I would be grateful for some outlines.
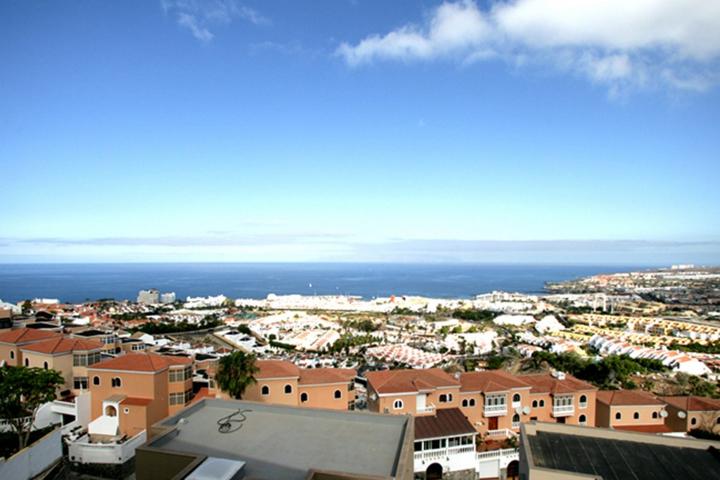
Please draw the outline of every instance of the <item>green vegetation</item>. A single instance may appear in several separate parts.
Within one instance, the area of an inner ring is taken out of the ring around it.
[[[465,320],[469,321],[482,322],[490,322],[496,317],[496,313],[488,310],[464,309],[459,310],[454,310],[452,314],[453,318]]]
[[[349,329],[359,330],[368,333],[376,331],[379,329],[379,325],[369,319],[365,319],[363,320],[351,320],[344,323],[344,326]]]
[[[235,352],[221,358],[219,362],[218,369],[215,379],[220,388],[236,399],[240,399],[248,387],[256,382],[254,376],[258,371],[255,361],[255,356],[241,351],[233,351]]]
[[[546,351],[540,351],[534,353],[526,365],[531,369],[538,369],[545,363],[557,370],[569,373],[580,379],[587,381],[603,389],[614,389],[619,387],[628,388],[637,388],[629,377],[634,374],[666,371],[667,369],[660,361],[648,359],[633,359],[627,356],[611,355],[597,361],[589,358],[584,358],[575,353],[554,354]]]
[[[376,343],[378,340],[373,336],[369,334],[356,336],[348,335],[344,335],[330,346],[328,350],[329,353],[340,353],[345,352],[345,356],[350,354],[350,348],[358,346]]]
[[[411,315],[416,316],[418,312],[415,312],[407,308],[401,307],[396,307],[391,311],[391,315]]]
[[[190,332],[208,329],[217,327],[221,325],[221,322],[214,317],[208,316],[198,323],[189,323],[185,321],[175,323],[173,322],[149,322],[142,325],[140,327],[127,329],[133,332],[139,331],[150,334],[165,334]]]
[[[672,343],[668,348],[675,350],[690,352],[713,354],[720,354],[720,342],[715,342],[707,344],[702,344],[695,342],[683,345],[678,343]]]
[[[680,372],[675,375],[675,381],[681,391],[680,395],[693,395],[717,398],[720,394],[717,384],[709,382],[699,377]]]
[[[28,443],[32,426],[39,407],[48,402],[55,400],[57,390],[64,382],[62,375],[54,370],[47,370],[39,368],[17,367],[3,366],[0,370],[0,418],[7,421],[17,436],[18,450],[22,450]]]
[[[286,350],[291,351],[295,350],[295,346],[272,339],[270,339],[269,344],[272,347],[278,348]]]

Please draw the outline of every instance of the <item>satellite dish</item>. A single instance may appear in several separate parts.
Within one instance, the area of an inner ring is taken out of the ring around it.
[[[515,413],[520,414],[522,411],[522,407],[519,406],[515,408]]]
[[[668,415],[667,411],[663,410],[660,412],[660,416],[663,418],[666,418]]]
[[[687,416],[687,414],[683,411],[678,411],[677,414],[678,417],[682,419],[686,418]]]
[[[374,393],[373,392],[370,396],[370,399],[374,401],[377,400],[377,395]]]
[[[526,406],[522,408],[522,413],[526,415],[530,413],[530,407],[528,406]]]

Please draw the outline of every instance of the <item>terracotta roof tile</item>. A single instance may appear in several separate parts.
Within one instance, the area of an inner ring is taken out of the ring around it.
[[[22,329],[11,330],[0,333],[0,343],[21,344],[39,341],[62,336],[62,334],[58,332],[25,328],[20,328]]]
[[[133,397],[127,397],[119,403],[123,405],[127,405],[146,406],[152,403],[152,399]]]
[[[658,398],[668,404],[685,411],[716,411],[720,410],[720,400],[714,399],[708,397],[694,396],[663,396]]]
[[[414,418],[415,430],[415,440],[430,438],[445,437],[450,436],[472,434],[476,433],[476,430],[458,408],[438,409],[435,415],[429,416],[419,416]]]
[[[282,360],[257,360],[255,364],[259,370],[255,375],[255,379],[264,379],[281,378],[296,377],[300,377],[300,369],[291,362]]]
[[[517,377],[500,370],[489,370],[487,371],[463,373],[460,378],[461,385],[461,391],[471,391],[494,392],[506,391],[511,389],[522,388],[527,388],[531,386]]]
[[[348,383],[356,376],[357,372],[353,369],[327,368],[317,368],[313,369],[304,369],[300,370],[299,385],[306,385],[331,384],[338,383]]]
[[[548,373],[542,374],[524,375],[517,377],[532,386],[531,393],[550,393],[554,394],[571,393],[579,391],[596,390],[596,387],[569,374],[565,374],[564,379],[559,379]]]
[[[87,368],[94,369],[117,370],[152,372],[162,371],[170,366],[179,364],[188,365],[192,363],[191,359],[184,357],[165,356],[152,353],[130,353],[97,363]]]
[[[84,351],[97,350],[102,348],[102,343],[98,341],[72,338],[66,337],[59,337],[30,344],[21,348],[21,350],[47,354],[69,353],[76,351]]]
[[[367,372],[365,376],[370,384],[377,393],[393,393],[416,392],[426,390],[431,390],[440,387],[448,387],[459,386],[460,382],[441,369],[437,368],[429,369],[416,369],[388,370]]]
[[[639,390],[618,390],[614,391],[606,390],[601,390],[597,392],[597,400],[604,404],[613,406],[632,405],[637,405],[641,406],[646,405],[664,405],[666,403],[649,393]]]

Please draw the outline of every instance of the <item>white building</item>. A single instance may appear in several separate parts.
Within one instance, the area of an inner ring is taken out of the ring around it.
[[[165,292],[167,293],[162,293],[160,296],[160,303],[163,304],[171,304],[175,302],[176,300],[176,296],[175,292]]]
[[[147,290],[143,290],[139,291],[137,299],[137,303],[149,305],[154,305],[159,303],[159,291],[155,289],[151,289]]]

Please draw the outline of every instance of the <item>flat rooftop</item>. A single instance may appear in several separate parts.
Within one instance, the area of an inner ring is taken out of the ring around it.
[[[157,437],[145,445],[150,448],[244,461],[247,478],[282,480],[305,480],[310,469],[361,475],[395,476],[409,417],[279,406],[251,402],[205,399],[156,425],[163,427],[175,427],[174,431]],[[229,424],[228,432],[223,433],[219,430],[224,418]]]
[[[526,436],[531,452],[533,466],[548,469],[597,476],[605,480],[635,479],[640,480],[681,479],[701,479],[720,478],[720,455],[715,447],[698,444],[688,443],[695,440],[673,439],[653,435],[632,433],[623,435],[613,432],[604,437],[601,432],[594,432],[588,436],[577,430],[557,431],[543,431],[539,429],[535,433]]]

